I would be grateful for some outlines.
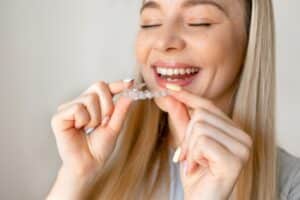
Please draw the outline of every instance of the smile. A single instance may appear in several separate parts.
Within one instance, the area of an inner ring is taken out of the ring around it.
[[[199,68],[192,68],[194,67],[186,68],[178,68],[174,69],[170,68],[156,67],[156,71],[159,76],[168,80],[184,79],[194,75],[198,73],[199,72]]]
[[[194,67],[190,65],[181,63],[171,63],[173,64],[160,62],[155,64],[151,67],[153,68],[157,83],[164,88],[167,83],[169,83],[176,84],[181,86],[185,86],[191,83],[196,76],[198,75],[201,70],[199,67]]]

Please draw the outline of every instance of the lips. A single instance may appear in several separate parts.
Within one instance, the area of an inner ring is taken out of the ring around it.
[[[195,65],[182,62],[178,62],[172,61],[173,62],[161,61],[155,61],[157,62],[153,62],[152,65],[153,66],[163,66],[173,68],[188,68],[186,67],[197,66]]]
[[[186,86],[192,83],[193,80],[200,74],[201,68],[194,65],[181,62],[170,62],[159,61],[155,62],[151,65],[154,72],[157,83],[162,87],[164,87],[168,83],[176,84],[182,86]]]

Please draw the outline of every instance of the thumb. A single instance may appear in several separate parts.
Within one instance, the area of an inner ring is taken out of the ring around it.
[[[175,133],[179,139],[180,142],[183,141],[188,124],[190,120],[190,117],[188,108],[181,102],[170,96],[167,96],[168,100],[166,101],[165,110],[168,114],[170,118],[170,125],[175,128]]]

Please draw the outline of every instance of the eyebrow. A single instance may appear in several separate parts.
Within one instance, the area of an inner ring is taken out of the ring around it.
[[[220,10],[227,14],[224,8],[219,4],[217,0],[188,0],[184,2],[182,6],[184,8],[192,7],[193,6],[206,4],[215,6],[216,7]],[[142,13],[144,9],[149,8],[161,9],[160,5],[157,2],[153,1],[150,0],[143,4],[141,8],[140,9],[140,14]]]

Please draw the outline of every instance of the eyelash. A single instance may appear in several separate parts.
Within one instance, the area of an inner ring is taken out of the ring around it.
[[[189,26],[196,27],[202,26],[207,27],[211,26],[213,24],[207,23],[199,23],[197,24],[188,24]],[[149,28],[158,27],[162,25],[160,24],[156,24],[152,25],[141,25],[141,28],[145,29]]]
[[[201,23],[197,24],[188,24],[191,26],[201,26],[208,27],[212,25],[213,24],[207,23]]]
[[[145,29],[154,27],[158,27],[162,25],[159,24],[154,24],[156,25],[141,25],[141,28]]]

